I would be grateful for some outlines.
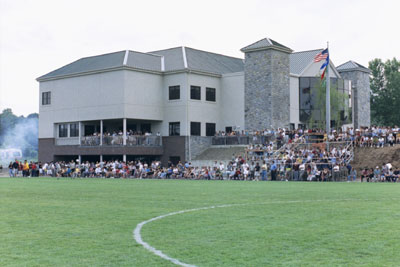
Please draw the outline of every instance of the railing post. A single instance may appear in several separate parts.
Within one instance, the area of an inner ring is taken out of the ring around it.
[[[127,132],[127,122],[125,117],[123,120],[123,143],[124,147],[126,144],[127,134],[126,136]]]
[[[82,124],[80,120],[78,124],[79,139],[79,145],[83,144],[82,143]]]
[[[100,146],[104,145],[103,144],[103,120],[100,120]]]

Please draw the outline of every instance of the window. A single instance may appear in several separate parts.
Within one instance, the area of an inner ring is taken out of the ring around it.
[[[196,136],[200,136],[201,134],[201,123],[199,122],[191,122],[190,127],[191,131],[191,135]]]
[[[70,137],[78,137],[79,135],[79,124],[77,123],[73,123],[71,124],[70,125]]]
[[[180,98],[180,86],[178,85],[174,86],[170,86],[169,89],[169,100],[179,100]]]
[[[149,123],[142,123],[141,126],[141,130],[142,134],[145,134],[147,131],[147,133],[151,133],[151,124]]]
[[[190,94],[190,98],[194,100],[201,100],[201,87],[199,86],[193,86],[189,87],[191,88]]]
[[[59,135],[60,139],[62,137],[68,137],[68,124],[59,124]]]
[[[214,88],[206,88],[206,101],[210,101],[215,102],[216,100],[216,89]]]
[[[231,127],[225,127],[225,132],[227,133],[231,133],[233,131],[233,127],[229,126]]]
[[[169,125],[169,136],[179,136],[180,134],[180,122],[170,122]]]
[[[50,105],[51,103],[51,92],[43,92],[42,95],[42,105]]]
[[[216,131],[216,124],[214,123],[206,123],[206,136],[214,136]]]

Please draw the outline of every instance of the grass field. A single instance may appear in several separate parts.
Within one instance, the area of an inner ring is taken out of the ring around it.
[[[138,223],[163,214],[188,209],[238,203],[242,205],[195,211],[171,216],[146,224],[141,231],[143,240],[168,255],[185,263],[201,266],[327,266],[398,266],[400,261],[400,184],[259,182],[214,181],[88,179],[67,179],[37,178],[33,179],[13,178],[0,178],[0,266],[174,266],[173,264],[151,253],[135,242],[132,232]]]

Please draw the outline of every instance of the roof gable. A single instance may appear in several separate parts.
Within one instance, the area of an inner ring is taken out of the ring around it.
[[[261,50],[268,49],[275,49],[285,51],[289,53],[293,52],[292,51],[290,48],[283,45],[269,38],[265,38],[260,40],[241,49],[242,52],[248,52]]]
[[[297,75],[300,75],[313,61],[316,55],[324,49],[317,49],[315,50],[303,51],[290,54],[289,58],[290,60],[290,73]]]
[[[337,69],[339,72],[354,71],[360,71],[368,73],[372,72],[371,71],[371,70],[351,60],[349,61],[344,63],[337,67]]]

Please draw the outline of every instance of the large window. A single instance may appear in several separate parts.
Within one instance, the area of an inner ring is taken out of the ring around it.
[[[206,136],[214,136],[216,131],[216,124],[214,123],[206,123]]]
[[[43,92],[42,95],[42,105],[50,105],[51,103],[51,92]]]
[[[214,88],[206,88],[206,101],[210,101],[215,102],[216,100],[216,89]]]
[[[59,124],[59,129],[58,133],[60,138],[63,137],[68,137],[68,124]]]
[[[169,136],[179,136],[180,134],[180,122],[170,122],[169,125]]]
[[[178,85],[174,86],[170,86],[169,89],[169,100],[179,100],[180,98],[180,86]]]
[[[201,123],[199,122],[191,122],[190,127],[191,135],[194,136],[200,136],[201,134]]]
[[[191,97],[190,98],[194,100],[201,100],[201,87],[199,86],[191,86],[190,95]]]
[[[317,127],[321,122],[325,121],[325,86],[318,77],[299,77],[299,95],[300,117],[300,121],[309,125],[309,127]],[[349,120],[348,114],[344,111],[346,106],[348,107],[349,103],[348,98],[349,92],[342,79],[332,78],[330,79],[331,87],[331,118],[334,118],[336,113],[336,119],[340,120],[342,124]],[[342,99],[346,96],[346,99]],[[332,102],[336,101],[335,104]]]
[[[71,123],[70,126],[70,137],[78,137],[79,135],[79,124],[77,123]]]

